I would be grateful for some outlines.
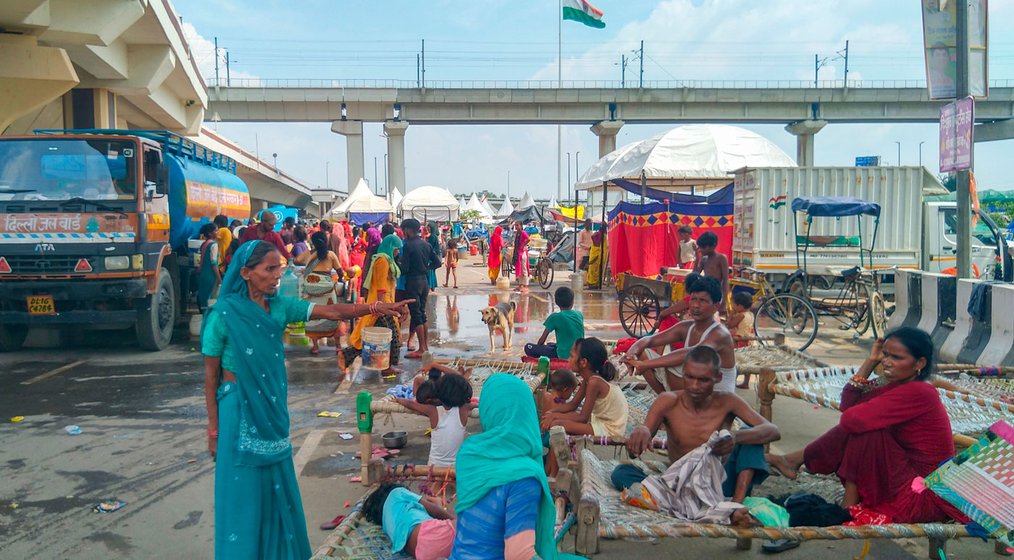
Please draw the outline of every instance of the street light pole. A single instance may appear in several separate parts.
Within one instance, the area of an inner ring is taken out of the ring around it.
[[[567,157],[567,161],[568,195],[568,199],[570,198],[571,186],[572,186],[571,177],[571,169],[570,165],[571,161],[571,153],[566,151]]]
[[[328,190],[329,188],[329,169],[330,161],[326,161],[325,170],[325,185]]]
[[[901,142],[899,141],[895,141],[895,142],[897,146],[897,160],[896,165],[900,167],[901,165]]]
[[[379,196],[379,191],[378,168],[378,159],[375,155],[374,160],[374,168],[375,173],[374,180],[374,190],[375,194]]]
[[[926,141],[920,141],[918,145],[919,151],[919,166],[922,167],[922,147],[925,142]]]
[[[510,170],[507,170],[507,190],[506,197],[509,202],[510,194]]]

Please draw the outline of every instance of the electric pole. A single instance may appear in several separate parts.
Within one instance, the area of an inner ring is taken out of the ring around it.
[[[214,48],[215,70],[215,78],[216,86],[220,85],[219,82],[219,56],[218,41],[217,36],[214,39]]]
[[[970,190],[970,169],[956,171],[957,233],[957,278],[970,278],[971,266],[970,252],[971,248],[970,237],[971,223]],[[956,6],[956,23],[957,27],[956,40],[957,53],[956,62],[956,100],[961,100],[969,95],[968,55],[969,46],[968,39],[968,1],[957,1]],[[968,146],[970,161],[974,162],[972,155],[974,148],[974,142]]]
[[[643,85],[644,63],[643,65],[644,59],[644,42],[642,39],[640,42],[640,48],[639,61],[640,65],[639,76],[639,88],[643,89]]]

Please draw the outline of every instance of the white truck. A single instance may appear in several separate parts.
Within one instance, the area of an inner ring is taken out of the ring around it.
[[[802,259],[797,260],[796,240],[805,231],[804,214],[793,215],[791,204],[796,197],[853,197],[881,204],[879,227],[873,249],[873,264],[876,269],[895,267],[940,272],[956,265],[956,203],[932,200],[949,192],[924,167],[786,167],[782,168],[743,168],[735,171],[734,206],[733,267],[749,266],[765,272],[776,287],[790,279],[802,265]],[[807,257],[807,273],[811,279],[821,277],[829,280],[842,270],[859,264],[859,249],[854,245],[861,233],[856,218],[814,218],[810,231],[811,236],[836,237],[852,240],[847,246],[810,248]],[[981,213],[971,239],[973,267],[982,278],[1009,278],[1009,258],[1004,238],[988,216]],[[862,237],[864,247],[869,248],[875,219],[864,215]]]

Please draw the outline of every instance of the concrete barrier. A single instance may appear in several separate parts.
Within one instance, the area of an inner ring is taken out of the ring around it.
[[[920,291],[922,271],[917,271],[900,269],[895,272],[895,311],[890,317],[888,323],[889,330],[902,326],[914,326],[918,324],[921,316],[921,303],[922,299]]]
[[[970,299],[973,282],[968,280],[957,280],[955,304],[956,310],[954,328],[938,351],[940,360],[944,362],[956,363],[963,346],[971,331],[972,327],[971,318],[967,311],[967,306]]]
[[[990,332],[988,342],[975,363],[990,366],[994,365],[1007,366],[1014,363],[1014,286],[1002,284],[991,284],[991,317]]]
[[[917,327],[930,334],[933,340],[935,348],[941,348],[943,344],[952,331],[951,326],[955,318],[956,310],[956,286],[957,282],[956,277],[934,273],[921,272],[921,318]]]

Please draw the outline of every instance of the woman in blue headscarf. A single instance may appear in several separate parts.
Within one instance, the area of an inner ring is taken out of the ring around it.
[[[243,244],[234,256],[221,287],[218,301],[205,316],[202,337],[202,351],[205,356],[205,392],[209,422],[208,427],[209,450],[216,459],[215,493],[215,557],[219,559],[307,559],[311,554],[292,458],[287,403],[287,381],[282,336],[286,324],[314,319],[343,320],[374,313],[396,316],[405,303],[315,305],[302,299],[277,296],[283,269],[280,254],[272,244],[254,240]]]
[[[549,560],[579,558],[558,552],[554,535],[555,509],[542,461],[542,443],[535,403],[531,390],[520,378],[504,373],[498,373],[489,377],[484,384],[479,406],[482,432],[468,437],[461,446],[456,460],[457,502],[457,527],[451,560],[484,560],[494,558],[537,558]]]

